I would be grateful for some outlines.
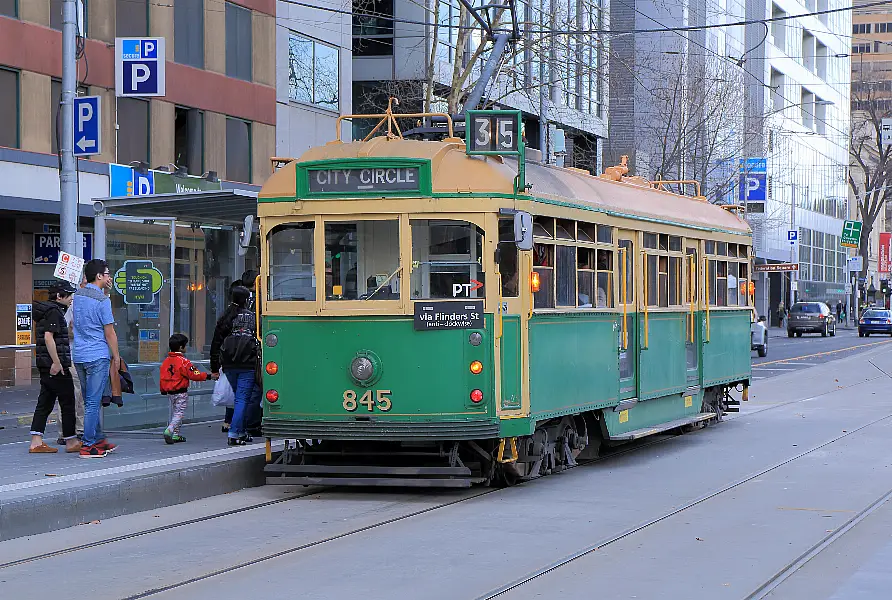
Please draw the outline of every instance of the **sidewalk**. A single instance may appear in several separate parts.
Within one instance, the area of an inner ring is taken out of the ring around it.
[[[40,533],[121,515],[168,506],[264,484],[265,445],[261,438],[249,446],[227,447],[220,421],[184,425],[182,432],[188,442],[169,446],[163,442],[162,428],[109,435],[109,439],[119,446],[115,452],[102,459],[85,460],[61,450],[59,454],[28,454],[28,425],[5,430],[0,438],[0,540]],[[54,443],[55,424],[48,427],[48,443]]]

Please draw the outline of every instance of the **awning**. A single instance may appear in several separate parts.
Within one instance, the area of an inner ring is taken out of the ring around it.
[[[246,215],[257,215],[257,191],[234,189],[225,190],[194,191],[136,196],[126,196],[94,199],[94,209],[97,214],[152,218],[172,217],[182,222],[204,224],[239,225],[243,223]]]

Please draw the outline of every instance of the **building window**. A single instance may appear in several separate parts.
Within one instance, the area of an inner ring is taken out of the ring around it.
[[[0,69],[0,146],[17,148],[19,144],[19,76],[18,72],[4,69]]]
[[[859,23],[857,24],[853,24],[853,34],[871,34],[871,23]]]
[[[51,120],[52,137],[51,139],[52,153],[58,154],[59,150],[59,140],[57,132],[57,128],[61,126],[61,114],[60,110],[62,97],[62,81],[54,78],[51,82],[51,105],[52,109]],[[84,86],[78,86],[75,96],[86,96],[89,90]]]
[[[149,146],[150,106],[148,101],[132,98],[117,98],[117,121],[118,125],[117,142],[117,162],[125,165],[135,161],[149,162],[150,154]]]
[[[204,113],[198,109],[182,107],[175,107],[175,129],[174,138],[175,164],[180,167],[186,167],[189,174],[198,175],[204,174]]]
[[[339,61],[338,48],[293,33],[289,40],[289,92],[291,100],[302,103],[311,104],[334,111],[339,111]]]
[[[391,56],[393,52],[393,0],[372,0],[363,7],[366,14],[353,16],[353,56]],[[441,5],[446,1],[441,0]]]
[[[18,18],[17,6],[18,0],[0,0],[0,15],[14,18]]]
[[[134,37],[147,36],[149,32],[149,4],[148,0],[116,0],[116,37]]]
[[[226,72],[228,76],[248,81],[252,81],[252,10],[227,2],[225,15],[226,27]]]
[[[251,182],[251,126],[249,122],[234,118],[227,118],[226,127],[226,178],[231,181],[247,183]]]
[[[174,41],[175,47],[174,58],[176,62],[202,69],[204,68],[204,0],[178,0],[174,5]]]

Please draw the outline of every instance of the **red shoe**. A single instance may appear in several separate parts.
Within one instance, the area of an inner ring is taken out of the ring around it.
[[[116,444],[113,444],[107,441],[107,439],[103,439],[96,443],[94,446],[108,453],[112,452],[117,448]]]
[[[80,458],[104,458],[107,454],[107,450],[100,448],[98,444],[91,446],[84,446],[80,449],[79,454]]]

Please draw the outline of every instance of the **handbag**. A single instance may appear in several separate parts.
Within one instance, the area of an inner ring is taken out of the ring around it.
[[[234,403],[235,395],[227,377],[226,378],[221,368],[219,377],[214,386],[212,398],[212,402],[214,406],[223,407],[234,407]]]

